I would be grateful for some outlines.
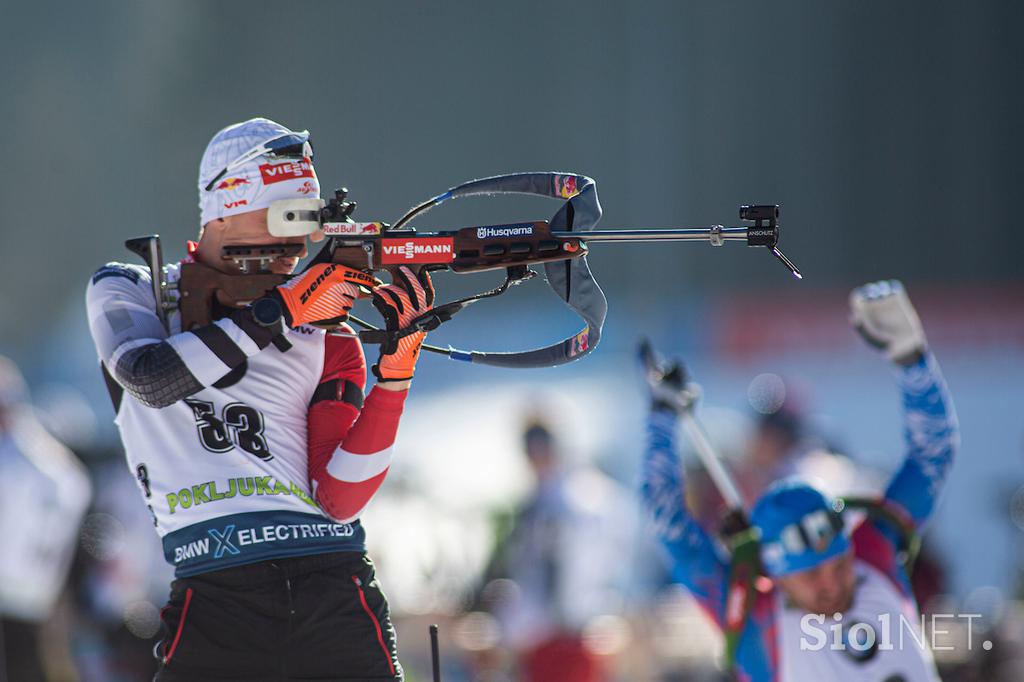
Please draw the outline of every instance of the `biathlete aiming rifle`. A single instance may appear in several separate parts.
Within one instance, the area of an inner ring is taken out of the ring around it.
[[[432,330],[472,303],[502,294],[511,286],[536,276],[529,266],[542,264],[550,287],[586,324],[578,333],[546,347],[520,352],[479,352],[424,345],[425,350],[467,362],[517,368],[552,366],[575,360],[592,351],[599,342],[608,304],[586,261],[589,244],[601,242],[702,241],[719,247],[730,240],[767,248],[799,279],[801,273],[779,250],[779,207],[775,205],[741,206],[739,218],[754,224],[734,227],[714,226],[676,229],[642,229],[593,231],[602,214],[594,180],[580,174],[539,172],[497,176],[463,183],[413,208],[392,225],[379,222],[357,223],[350,218],[357,204],[347,201],[347,190],[337,190],[333,199],[293,199],[274,202],[267,211],[269,233],[282,238],[323,233],[329,240],[309,265],[331,261],[368,272],[396,270],[401,266],[468,273],[505,268],[506,278],[501,287],[434,307],[402,330],[384,331],[352,316],[348,319],[365,329],[356,335],[365,343],[391,344],[411,332]],[[266,246],[240,246],[225,248],[222,258],[238,263],[243,275],[229,275],[199,263],[183,262],[178,283],[159,282],[153,277],[160,315],[180,308],[183,331],[210,323],[214,302],[233,307],[256,299],[288,278],[263,271],[274,258],[299,255],[302,245]],[[451,199],[494,194],[528,194],[563,200],[563,204],[550,220],[469,227],[420,233],[406,224],[413,218]],[[159,253],[158,237],[129,240],[128,247],[145,258],[155,274],[161,269],[152,256]]]

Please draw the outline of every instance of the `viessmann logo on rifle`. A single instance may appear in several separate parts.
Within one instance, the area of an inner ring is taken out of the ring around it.
[[[453,242],[452,238],[421,238],[417,239],[382,239],[382,264],[411,263],[441,263],[448,262],[454,259]]]

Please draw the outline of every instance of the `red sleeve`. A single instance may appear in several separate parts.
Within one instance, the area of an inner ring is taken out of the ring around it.
[[[320,400],[310,407],[308,421],[308,446],[310,481],[314,496],[321,508],[332,517],[341,521],[350,521],[358,516],[381,485],[389,469],[392,449],[407,391],[397,392],[381,390],[375,387],[366,398],[361,410],[349,400]],[[365,385],[366,373],[365,362],[360,344],[355,338],[327,335],[324,368],[321,385],[337,380],[355,383],[361,391]],[[338,384],[338,397],[342,394],[342,385]]]
[[[344,438],[360,413],[359,406],[340,400],[324,400],[316,402],[310,407],[308,415],[308,451],[311,480],[314,472],[325,467],[328,459],[338,445]],[[361,344],[355,338],[326,334],[325,339],[325,351],[324,366],[319,384],[323,385],[333,380],[349,381],[355,383],[361,394],[366,382],[366,367]]]

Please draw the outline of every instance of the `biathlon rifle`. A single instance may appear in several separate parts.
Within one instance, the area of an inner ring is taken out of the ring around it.
[[[356,334],[364,343],[390,343],[417,331],[431,331],[473,302],[503,294],[508,288],[536,276],[530,266],[543,265],[548,284],[586,323],[575,335],[542,348],[517,352],[479,352],[424,345],[425,350],[469,362],[509,367],[548,367],[578,359],[598,346],[608,304],[585,259],[590,244],[604,242],[694,241],[720,246],[730,240],[767,248],[799,279],[799,270],[779,250],[779,207],[775,205],[752,205],[740,207],[740,219],[753,224],[734,227],[720,226],[672,229],[593,230],[602,215],[595,184],[589,177],[571,173],[538,172],[497,176],[463,183],[414,207],[393,224],[352,221],[355,202],[347,201],[347,189],[338,189],[332,199],[293,199],[274,202],[267,211],[269,233],[280,238],[324,233],[328,241],[309,264],[332,262],[369,272],[397,270],[401,266],[468,273],[505,269],[506,280],[497,288],[434,307],[402,330],[382,330],[351,315],[348,319],[364,329]],[[222,258],[237,262],[245,276],[226,274],[199,263],[183,263],[178,284],[153,284],[162,311],[180,308],[183,331],[210,323],[214,300],[226,306],[243,304],[261,297],[267,290],[282,283],[288,277],[261,272],[274,258],[299,255],[302,245],[248,246],[225,247]],[[550,220],[479,226],[423,232],[408,226],[409,220],[451,199],[494,194],[528,194],[562,200],[562,205]],[[142,255],[157,253],[149,238],[128,241],[128,247]],[[177,298],[166,290],[177,287]]]

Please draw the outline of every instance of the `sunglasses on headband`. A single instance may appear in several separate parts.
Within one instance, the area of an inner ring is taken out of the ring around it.
[[[205,187],[205,191],[210,191],[216,182],[233,170],[258,157],[263,156],[298,158],[312,158],[313,154],[308,130],[302,132],[285,134],[261,143],[255,146],[232,161],[219,172]]]

